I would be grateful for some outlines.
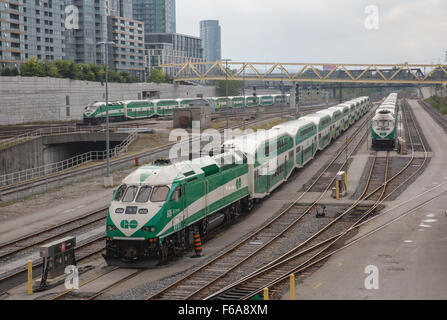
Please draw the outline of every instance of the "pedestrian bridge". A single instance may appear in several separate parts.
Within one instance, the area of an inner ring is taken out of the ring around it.
[[[170,69],[175,72],[174,82],[188,81],[227,80],[260,81],[301,82],[324,83],[350,83],[401,84],[418,85],[429,84],[447,85],[447,65],[437,64],[347,64],[325,63],[284,63],[218,61],[214,62],[188,62],[180,64],[165,64],[160,66],[166,70]]]

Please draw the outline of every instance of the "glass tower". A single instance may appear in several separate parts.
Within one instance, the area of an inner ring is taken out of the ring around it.
[[[133,10],[133,19],[144,22],[145,34],[152,33],[176,33],[176,21],[175,0],[132,0]]]
[[[203,55],[204,61],[209,62],[213,62],[217,60],[221,60],[221,28],[218,20],[205,20],[200,22],[200,36],[203,40],[202,44],[203,48]]]

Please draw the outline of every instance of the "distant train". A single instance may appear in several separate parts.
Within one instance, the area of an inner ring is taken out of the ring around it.
[[[121,101],[109,102],[109,121],[119,121],[132,120],[155,117],[160,117],[172,115],[174,109],[187,107],[192,104],[198,101],[206,101],[217,110],[226,108],[227,104],[231,108],[243,108],[245,99],[245,107],[269,106],[289,103],[290,99],[290,94],[283,95],[275,94],[273,95],[247,96],[213,97],[201,98],[165,99],[137,100]],[[105,122],[106,116],[106,107],[105,102],[96,102],[86,106],[83,115],[84,123],[89,123],[96,124],[101,122]]]
[[[372,147],[376,149],[393,149],[395,146],[396,135],[397,111],[398,113],[397,102],[398,97],[397,93],[391,93],[377,109],[375,115],[371,121],[371,125]]]
[[[106,226],[106,250],[105,259],[109,265],[135,267],[144,267],[148,261],[156,259],[165,262],[193,243],[193,232],[199,232],[201,236],[218,226],[233,220],[239,213],[251,211],[255,201],[260,201],[287,180],[293,170],[300,168],[313,159],[317,152],[323,150],[335,139],[368,112],[371,105],[368,97],[360,97],[336,106],[307,115],[295,120],[286,122],[265,131],[258,131],[240,136],[225,141],[222,146],[224,152],[177,163],[171,163],[144,165],[127,176],[114,193],[108,212]]]

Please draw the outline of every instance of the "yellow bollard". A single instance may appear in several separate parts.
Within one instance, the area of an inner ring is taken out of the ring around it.
[[[33,294],[32,281],[32,260],[28,260],[28,295],[32,295]]]
[[[349,189],[348,188],[348,178],[347,173],[346,171],[344,175],[345,185],[345,190]]]
[[[295,278],[294,274],[291,274],[290,277],[290,300],[295,300]]]
[[[336,180],[336,200],[339,200],[339,182],[340,181]]]
[[[269,292],[268,288],[264,288],[263,292],[264,298],[264,300],[269,300]]]

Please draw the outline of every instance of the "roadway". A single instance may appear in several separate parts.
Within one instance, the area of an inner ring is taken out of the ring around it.
[[[445,272],[447,265],[446,249],[447,245],[447,173],[445,160],[447,156],[447,136],[443,129],[437,124],[415,100],[411,100],[410,104],[433,151],[433,156],[426,170],[395,200],[387,204],[384,214],[360,229],[357,235],[348,242],[366,236],[334,255],[319,269],[309,276],[297,279],[295,291],[297,300],[311,299],[447,299],[447,279]],[[378,271],[377,288],[365,288],[372,283],[371,271],[367,270],[367,266],[376,266]],[[289,299],[288,291],[282,298]],[[367,234],[375,229],[373,234]]]

